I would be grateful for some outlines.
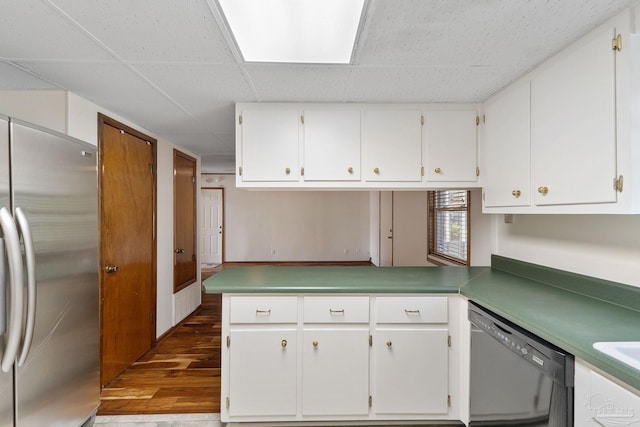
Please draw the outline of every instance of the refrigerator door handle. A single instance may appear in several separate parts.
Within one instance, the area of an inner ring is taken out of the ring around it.
[[[12,217],[5,206],[0,209],[0,223],[6,244],[11,298],[9,317],[8,334],[6,343],[5,352],[1,359],[0,366],[3,372],[9,372],[14,363],[19,347],[22,329],[23,291],[23,279],[22,260],[18,233]]]
[[[25,249],[27,280],[27,317],[22,348],[18,360],[18,366],[22,366],[26,360],[30,350],[35,326],[36,304],[37,288],[36,281],[35,253],[31,231],[28,220],[23,210],[19,206],[15,210],[15,214],[19,232],[22,236]]]

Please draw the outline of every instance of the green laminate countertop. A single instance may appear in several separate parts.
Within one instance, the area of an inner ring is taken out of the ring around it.
[[[205,280],[203,285],[207,293],[458,293],[461,287],[483,272],[489,271],[490,267],[472,267],[468,268],[452,267],[380,267],[358,266],[252,266],[227,268]]]
[[[640,341],[640,288],[625,285],[516,261],[493,258],[492,265],[499,264],[499,268],[505,266],[504,270],[494,268],[479,275],[461,288],[461,294],[519,325],[581,359],[599,368],[640,391],[640,371],[618,361],[594,349],[593,343],[601,341]]]
[[[640,372],[594,349],[593,343],[601,341],[640,341],[640,288],[625,285],[505,258],[492,256],[492,267],[414,267],[318,266],[308,267],[286,266],[267,266],[233,267],[223,270],[204,281],[203,285],[207,293],[459,293],[519,325],[581,359],[599,368],[640,391]]]

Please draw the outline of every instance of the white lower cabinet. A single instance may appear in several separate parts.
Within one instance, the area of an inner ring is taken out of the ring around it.
[[[449,393],[450,369],[463,368],[451,366],[452,360],[458,360],[449,347],[450,331],[447,296],[323,295],[250,296],[223,295],[222,317],[223,348],[222,357],[221,422],[351,421],[412,420],[451,420],[459,415],[450,408]]]
[[[376,328],[374,346],[375,367],[372,377],[374,381],[374,409],[377,414],[447,414],[448,410],[448,329],[427,330]]]
[[[302,381],[302,416],[366,416],[369,411],[369,331],[368,326],[358,328],[346,327],[339,329],[304,329],[303,340],[302,362],[303,366]]]
[[[636,427],[640,426],[640,391],[619,383],[606,377],[596,369],[580,360],[576,360],[575,369],[575,379],[574,426],[612,426],[616,425]]]
[[[295,416],[297,409],[297,333],[295,325],[287,328],[265,329],[231,330],[229,337],[230,362],[228,374],[229,378],[229,417],[256,416]]]

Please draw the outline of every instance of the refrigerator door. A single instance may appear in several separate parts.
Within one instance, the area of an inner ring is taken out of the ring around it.
[[[4,235],[0,229],[0,359],[4,354],[8,328],[8,319],[9,311],[8,302],[10,298],[9,292],[8,275],[8,269]],[[8,123],[5,117],[0,117],[0,208],[4,207],[10,210],[9,167]],[[13,427],[13,372],[4,373],[0,369],[0,427]]]
[[[18,426],[78,426],[94,414],[99,402],[98,256],[97,249],[98,224],[97,213],[97,154],[94,146],[17,121],[11,121],[11,150],[14,218],[23,212],[29,226],[21,225],[23,243],[27,237],[23,231],[30,229],[35,257],[36,313],[32,338],[29,338],[28,323],[30,313],[24,314],[25,341],[31,341],[30,352],[24,346],[20,365],[16,369],[16,417]],[[25,300],[28,300],[27,284],[34,276],[25,273]],[[28,264],[29,254],[25,253],[24,257]],[[23,244],[26,251],[29,245]]]

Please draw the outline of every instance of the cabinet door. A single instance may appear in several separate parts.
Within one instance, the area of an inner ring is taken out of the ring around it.
[[[368,110],[364,112],[363,149],[364,160],[363,165],[363,178],[367,181],[421,181],[421,152],[422,116],[421,111],[411,110]]]
[[[297,374],[296,351],[296,328],[294,324],[291,328],[230,330],[229,362],[229,416],[296,416],[297,404],[296,396]]]
[[[362,328],[328,328],[326,329],[304,329],[303,336],[302,410],[304,416],[337,415],[368,415],[369,377],[369,330]]]
[[[575,369],[575,412],[574,425],[578,426],[587,425],[600,425],[604,426],[617,425],[632,426],[636,427],[640,426],[640,395],[635,393],[608,379],[576,360]]]
[[[531,117],[532,135],[532,182],[535,205],[578,204],[616,202],[616,192],[613,187],[613,180],[616,175],[615,54],[610,45],[615,32],[613,28],[594,34],[588,41],[571,51],[535,76],[532,81]]]
[[[272,110],[243,110],[241,130],[242,134],[242,158],[238,159],[242,167],[242,182],[253,181],[297,181],[299,177],[299,113],[295,110],[286,110],[274,109]]]
[[[360,181],[360,135],[361,131],[360,116],[360,111],[312,110],[304,110],[304,181]]]
[[[377,328],[374,342],[375,369],[373,373],[374,391],[374,407],[377,414],[446,414],[448,410],[448,329],[417,330]]]
[[[484,162],[482,169],[484,180],[483,186],[485,194],[484,203],[485,207],[530,206],[530,83],[527,81],[508,88],[499,97],[485,104],[485,115]]]
[[[477,180],[477,127],[476,120],[477,114],[475,110],[442,110],[425,112],[426,164],[426,176],[428,181],[462,181],[473,182]]]

